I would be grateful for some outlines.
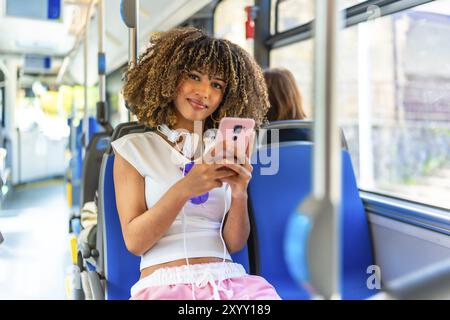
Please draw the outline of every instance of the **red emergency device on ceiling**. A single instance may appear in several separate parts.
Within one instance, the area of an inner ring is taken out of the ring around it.
[[[247,19],[245,23],[246,37],[246,39],[253,39],[254,37],[254,26],[255,26],[254,22],[254,18],[253,14],[254,10],[253,6],[248,6],[244,8],[247,14]]]

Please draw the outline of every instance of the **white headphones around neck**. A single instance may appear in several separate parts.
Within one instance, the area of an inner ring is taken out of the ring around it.
[[[193,134],[186,132],[178,132],[180,131],[170,129],[166,124],[162,124],[157,126],[157,130],[161,133],[166,137],[168,141],[175,144],[177,149],[185,156],[190,159],[192,157],[197,144],[195,142],[197,141],[193,141]],[[178,139],[183,136],[185,137],[183,146],[181,149],[178,145]],[[195,143],[195,147],[191,144]]]
[[[172,143],[177,143],[181,135],[181,133],[175,130],[170,129],[166,124],[162,124],[157,126],[157,130],[161,133]]]

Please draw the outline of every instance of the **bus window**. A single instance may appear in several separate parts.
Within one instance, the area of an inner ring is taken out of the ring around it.
[[[450,31],[450,0],[432,2],[374,20],[360,23],[341,31],[341,48],[338,55],[339,120],[345,134],[360,188],[367,191],[372,191],[448,209],[450,205],[448,200],[450,173],[450,79],[450,65],[447,58],[450,54],[450,43],[445,40]],[[304,98],[306,112],[313,117],[312,83],[314,42],[310,39],[271,51],[271,66],[281,66],[289,68],[295,75]]]
[[[276,24],[273,18],[272,33],[279,33],[294,28],[311,21],[314,19],[315,1],[307,0],[280,0],[276,1],[272,1],[272,10],[276,12],[271,15],[275,18],[278,5],[278,18]],[[362,0],[345,0],[340,2],[341,9],[344,9],[364,1]]]
[[[270,60],[271,62],[271,67],[284,67],[289,69],[293,74],[296,80],[302,95],[303,101],[303,107],[308,119],[312,116],[312,102],[313,68],[313,49],[314,43],[311,38],[308,40],[271,50]]]
[[[450,53],[450,45],[445,40],[450,30],[449,9],[450,1],[437,1],[346,29],[343,33],[343,45],[347,49],[341,51],[340,92],[342,111],[341,120],[358,173],[361,189],[385,193],[441,207],[450,208],[448,200],[450,172],[450,90],[450,65],[447,58]]]
[[[246,6],[254,6],[254,0],[222,0],[217,6],[214,15],[214,30],[215,36],[229,40],[241,46],[249,53],[253,56],[253,39],[246,39],[245,23],[247,19],[247,15],[245,11]]]

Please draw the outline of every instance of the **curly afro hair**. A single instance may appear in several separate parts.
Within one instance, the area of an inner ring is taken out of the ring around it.
[[[153,35],[150,40],[150,46],[140,57],[136,66],[131,65],[124,75],[125,79],[123,94],[129,108],[137,117],[140,123],[153,128],[160,124],[165,123],[172,127],[176,123],[176,119],[173,102],[176,96],[178,84],[191,70],[197,70],[205,74],[219,76],[226,82],[223,98],[220,105],[214,113],[205,120],[205,129],[215,128],[222,117],[242,117],[254,119],[258,128],[266,120],[265,116],[269,108],[269,103],[266,84],[261,69],[250,55],[243,49],[237,45],[227,40],[214,38],[195,28],[177,28]]]

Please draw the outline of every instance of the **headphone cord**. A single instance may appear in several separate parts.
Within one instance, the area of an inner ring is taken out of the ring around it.
[[[192,294],[193,300],[196,300],[194,288],[194,282],[191,270],[187,252],[186,230],[187,218],[185,212],[185,206],[184,204],[182,208],[183,222],[183,241],[184,253],[187,267],[189,275],[189,282],[190,280]],[[183,177],[185,176],[186,166],[186,164],[184,164],[183,169]]]
[[[196,300],[194,284],[194,280],[192,274],[188,257],[187,250],[186,231],[187,219],[183,205],[182,209],[183,219],[183,244],[186,263],[188,270],[191,287],[192,296],[193,300]],[[228,212],[227,207],[227,193],[229,186],[227,183],[224,189],[224,212],[219,230],[219,234],[223,245],[223,251],[222,264],[224,267],[226,260],[226,254],[227,250],[225,241],[223,237],[223,227],[226,216]],[[186,165],[183,168],[183,177],[184,177]]]

